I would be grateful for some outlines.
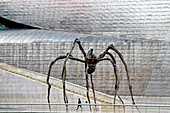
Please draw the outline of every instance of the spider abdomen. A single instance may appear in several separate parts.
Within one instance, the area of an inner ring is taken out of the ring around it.
[[[94,64],[89,64],[88,66],[87,73],[90,74],[94,72],[96,68],[96,65]]]

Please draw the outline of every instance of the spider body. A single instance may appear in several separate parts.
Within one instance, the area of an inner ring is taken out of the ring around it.
[[[87,72],[88,74],[92,74],[95,70],[96,68],[96,64],[91,64],[93,63],[89,64],[88,65]]]
[[[93,92],[93,96],[95,104],[96,104],[96,101],[94,88],[92,76],[92,73],[95,71],[96,67],[97,64],[102,61],[108,61],[112,64],[114,72],[115,78],[115,83],[114,98],[113,103],[115,104],[116,97],[118,94],[118,98],[121,100],[122,104],[124,104],[123,100],[120,97],[117,92],[118,92],[120,80],[117,71],[116,61],[114,57],[109,51],[110,50],[112,50],[117,53],[123,64],[125,68],[130,92],[133,104],[135,104],[133,97],[132,91],[132,87],[130,84],[130,78],[128,72],[127,66],[124,60],[122,54],[112,45],[114,44],[109,45],[103,53],[101,53],[97,58],[93,53],[93,49],[91,48],[86,54],[81,44],[81,43],[79,39],[75,39],[75,40],[71,49],[70,52],[65,55],[57,57],[54,61],[52,61],[49,67],[47,79],[48,89],[48,93],[47,100],[48,98],[48,103],[50,103],[50,99],[49,100],[50,94],[51,85],[49,82],[50,75],[51,69],[55,62],[61,59],[65,59],[63,66],[62,77],[63,89],[63,93],[64,101],[66,104],[66,110],[68,110],[68,104],[67,106],[68,100],[66,94],[65,88],[66,72],[66,63],[68,60],[68,59],[76,61],[78,61],[85,64],[85,74],[86,78],[87,98],[89,103],[90,105],[89,91],[89,86],[88,75],[90,75],[91,83]],[[72,52],[74,48],[76,43],[79,45],[79,50],[80,48],[81,52],[84,56],[84,60],[77,58],[73,57]],[[105,58],[105,57],[107,55],[111,58]],[[49,105],[49,109],[51,110],[50,104]],[[89,104],[90,109],[91,111],[91,104],[90,106]],[[137,106],[136,107],[138,110]]]
[[[96,55],[93,54],[93,49],[90,49],[87,53],[86,59],[85,60],[87,63],[88,69],[87,67],[87,72],[88,74],[92,74],[95,70],[96,69],[97,59]]]

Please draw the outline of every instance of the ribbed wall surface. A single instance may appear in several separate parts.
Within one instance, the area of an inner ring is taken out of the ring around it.
[[[169,80],[170,80],[170,42],[162,41],[135,40],[119,40],[114,38],[97,36],[79,34],[64,32],[55,31],[37,30],[4,30],[0,32],[0,61],[3,62],[34,71],[42,73],[47,74],[50,61],[54,60],[58,55],[64,55],[69,52],[70,48],[72,47],[72,43],[75,38],[79,38],[82,42],[82,45],[87,53],[88,47],[94,47],[94,52],[97,56],[105,50],[109,44],[114,44],[117,49],[123,54],[124,58],[128,65],[129,73],[131,79],[131,83],[133,87],[133,91],[134,95],[157,96],[169,96],[170,94],[169,86],[170,86]],[[102,62],[97,65],[96,71],[93,75],[95,87],[96,90],[101,91],[105,93],[112,94],[114,93],[114,88],[115,78],[113,73],[113,68],[109,62]],[[84,64],[77,62],[69,60],[67,64],[67,80],[71,82],[79,84],[85,87],[85,81]],[[117,60],[118,69],[121,76],[120,89],[120,95],[129,95],[128,85],[127,83],[125,71],[123,65],[120,61],[118,57],[115,53],[111,51]],[[63,63],[63,59],[55,64],[52,70],[52,76],[59,78],[61,78],[61,74]],[[73,52],[73,56],[83,59],[83,56],[77,46]]]
[[[11,20],[33,26],[38,26],[45,29],[57,29],[67,31],[75,32],[79,32],[109,36],[126,39],[146,39],[161,40],[168,39],[166,34],[170,34],[170,30],[168,31],[170,24],[170,0],[86,0],[88,1],[82,0],[23,0],[0,0],[0,16],[4,17]]]

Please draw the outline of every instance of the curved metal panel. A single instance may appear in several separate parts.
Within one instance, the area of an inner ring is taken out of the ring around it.
[[[139,39],[164,40],[166,36],[170,31],[168,29],[170,25],[169,18],[170,20],[170,1],[168,0],[108,0],[90,0],[86,1],[68,0],[9,0],[0,0],[0,15],[8,19],[21,23],[28,25],[34,26],[38,26],[44,29],[55,29],[74,32],[79,32],[109,36],[120,38],[135,39]]]

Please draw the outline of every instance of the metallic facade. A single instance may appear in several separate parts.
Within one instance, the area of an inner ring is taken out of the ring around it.
[[[58,31],[46,30],[27,30],[4,30],[0,31],[0,61],[5,63],[37,72],[42,73],[47,75],[50,62],[54,60],[58,55],[64,55],[69,52],[73,42],[75,38],[79,38],[82,42],[82,46],[87,53],[90,47],[94,48],[94,52],[97,56],[101,54],[106,49],[108,45],[113,44],[122,54],[128,66],[129,74],[131,80],[131,84],[133,88],[133,94],[139,96],[154,96],[167,97],[169,97],[170,93],[170,62],[170,42],[163,41],[133,40],[125,40],[112,38],[108,37],[71,33]],[[114,95],[115,77],[113,67],[110,62],[105,61],[98,64],[94,73],[93,78],[95,90],[103,92],[109,94]],[[84,69],[84,64],[74,61],[68,60],[67,65],[67,81],[78,84],[85,87],[86,83]],[[114,51],[110,51],[114,56],[117,62],[118,69],[120,78],[120,84],[119,95],[130,95],[128,87],[127,79],[125,70],[123,65],[118,56]],[[61,79],[62,68],[63,66],[64,60],[59,60],[54,65],[51,72],[51,76]],[[73,56],[82,59],[84,59],[83,55],[79,49],[77,44],[72,53]]]
[[[0,31],[0,61],[13,65],[39,72],[46,74],[48,68],[49,62],[61,54],[64,54],[68,52],[72,43],[69,42],[77,38],[81,39],[86,50],[93,45],[97,55],[100,54],[110,43],[114,43],[117,48],[122,52],[124,57],[125,57],[129,67],[132,84],[134,87],[133,91],[135,95],[146,96],[170,96],[169,83],[169,73],[170,68],[169,64],[170,60],[170,45],[168,41],[170,41],[170,0],[91,0],[86,1],[82,0],[0,0],[0,16],[16,22],[37,27],[37,26],[43,29],[64,30],[62,31],[42,30],[4,30]],[[108,63],[98,66],[99,71],[97,71],[95,75],[96,84],[96,90],[104,92],[109,94],[113,94],[114,84],[114,77],[106,75],[112,75],[111,68],[110,66],[106,72],[104,70]],[[84,73],[83,69],[78,67],[74,72],[70,67],[70,75],[67,79],[71,82],[85,86],[84,76],[77,76],[72,74],[77,73]],[[123,76],[120,90],[120,95],[127,95],[128,87],[126,84],[126,77]],[[59,63],[54,70],[53,76],[58,71],[62,70],[56,70],[58,66],[62,66],[62,63]],[[123,66],[119,62],[120,72],[124,75]],[[75,53],[79,57],[83,56],[76,48]],[[73,64],[81,66],[75,62],[70,62],[71,67]],[[80,32],[81,34],[68,33],[70,32]],[[57,79],[61,77],[60,75],[56,75]],[[87,35],[84,33],[92,34],[94,35]],[[105,35],[103,36],[92,36],[97,35]],[[101,85],[101,87],[97,87]],[[62,32],[67,31],[69,32]]]
[[[170,34],[170,0],[86,0],[88,1],[82,0],[0,0],[0,16],[4,17],[11,20],[33,26],[37,26],[46,29],[54,29],[67,31],[72,32],[79,32],[93,34],[109,36],[118,38],[129,39],[140,39],[163,40],[169,40]]]

